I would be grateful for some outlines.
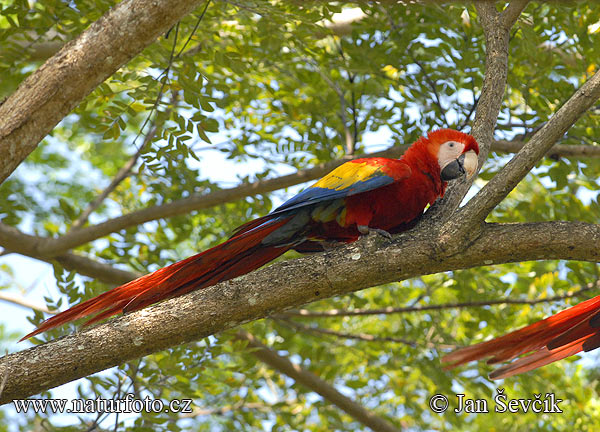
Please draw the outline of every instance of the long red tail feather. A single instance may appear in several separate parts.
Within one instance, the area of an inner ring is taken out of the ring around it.
[[[32,332],[21,338],[24,340],[43,332],[72,321],[93,315],[84,325],[88,325],[121,312],[132,312],[162,300],[180,295],[249,273],[286,252],[293,245],[273,246],[262,245],[260,241],[288,222],[289,218],[282,218],[266,222],[258,227],[247,228],[225,242],[203,252],[155,271],[83,302],[44,321]]]
[[[489,376],[493,379],[500,379],[535,369],[548,364],[576,354],[582,351],[588,351],[600,347],[600,329],[596,322],[600,313],[600,296],[597,296],[547,318],[530,325],[497,338],[475,345],[459,349],[443,357],[442,362],[447,363],[446,368],[452,368],[476,360],[488,358],[488,364],[510,361],[524,354],[531,353],[499,368]]]

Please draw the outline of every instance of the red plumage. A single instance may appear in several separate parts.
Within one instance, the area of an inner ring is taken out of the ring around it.
[[[86,324],[92,323],[121,312],[129,312],[143,308],[153,303],[240,276],[256,269],[291,249],[305,252],[322,250],[327,245],[354,242],[360,235],[373,229],[392,233],[403,231],[411,227],[427,206],[443,195],[447,185],[446,181],[467,173],[472,176],[477,167],[478,145],[474,138],[461,132],[446,129],[433,132],[415,142],[400,159],[372,158],[355,159],[342,165],[268,215],[249,222],[240,227],[229,240],[208,250],[139,278],[79,304],[44,321],[36,330],[25,336],[22,340],[76,319],[93,316]]]
[[[512,360],[524,354],[531,353],[497,369],[489,375],[493,379],[501,379],[532,370],[576,354],[582,351],[590,351],[600,347],[600,295],[547,318],[525,327],[489,341],[460,349],[443,357],[442,362],[447,363],[450,368],[476,360],[488,358],[487,364],[493,364]]]

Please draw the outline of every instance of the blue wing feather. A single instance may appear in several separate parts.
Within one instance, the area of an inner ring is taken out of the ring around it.
[[[320,202],[338,199],[354,195],[388,185],[394,182],[393,178],[386,175],[380,175],[364,181],[358,181],[347,187],[339,190],[311,186],[285,202],[271,213],[272,214],[315,204]]]
[[[373,159],[360,159],[344,163],[311,186],[285,202],[267,215],[244,224],[236,229],[233,235],[237,235],[257,227],[264,223],[285,217],[289,217],[290,211],[309,207],[319,203],[330,202],[386,186],[398,180],[382,172],[382,166]],[[410,168],[404,164],[403,176],[410,176]],[[400,161],[394,160],[394,162],[403,163]]]

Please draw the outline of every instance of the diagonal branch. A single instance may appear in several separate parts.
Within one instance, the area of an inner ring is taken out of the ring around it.
[[[343,395],[331,385],[326,382],[313,373],[292,362],[266,346],[260,342],[252,335],[247,332],[240,330],[236,335],[237,339],[248,342],[248,347],[255,349],[251,352],[252,355],[269,366],[293,379],[296,383],[300,384],[323,397],[326,400],[336,406],[361,424],[375,431],[390,432],[396,432],[400,430],[383,418],[376,415],[348,397]]]
[[[448,125],[446,111],[443,107],[441,102],[441,98],[437,89],[437,84],[433,80],[427,70],[419,60],[414,56],[413,52],[409,48],[409,54],[412,60],[420,69],[427,84],[431,90],[434,96],[433,100],[434,104],[437,108],[440,116],[443,117],[444,125]]]
[[[0,105],[0,155],[0,183],[4,181],[54,127],[61,120],[99,84],[109,77],[120,67],[138,54],[185,15],[189,13],[199,4],[201,0],[124,0],[115,6],[89,27],[76,39],[64,45],[62,49],[25,80],[13,94]]]
[[[22,306],[26,308],[35,310],[50,314],[54,314],[58,311],[49,309],[44,305],[32,302],[22,296],[7,292],[0,291],[0,301],[3,301],[17,305]]]
[[[117,187],[122,181],[130,175],[133,168],[146,147],[156,135],[158,129],[157,125],[153,125],[146,135],[143,143],[125,164],[120,169],[107,187],[92,201],[88,205],[78,218],[71,224],[71,229],[74,230],[81,228],[87,221],[89,217],[104,201]]]
[[[493,139],[493,133],[501,106],[507,80],[508,70],[508,53],[510,30],[516,21],[520,12],[528,2],[521,0],[513,0],[505,10],[506,15],[497,12],[495,2],[483,0],[474,2],[484,31],[486,42],[486,52],[485,73],[481,93],[477,101],[475,117],[471,133],[477,140],[480,146],[479,163],[479,168],[487,158]],[[439,201],[437,205],[432,208],[427,217],[431,220],[447,220],[457,208],[471,186],[472,181],[463,178],[449,187],[443,199]]]
[[[529,0],[512,0],[501,14],[501,20],[503,25],[507,28],[511,28],[517,20],[522,12],[529,2]]]
[[[140,210],[94,225],[72,231],[56,239],[47,238],[40,240],[35,249],[38,255],[46,257],[53,257],[65,251],[84,244],[125,228],[154,220],[173,216],[212,207],[253,195],[269,192],[319,178],[325,174],[350,159],[342,159],[321,164],[309,169],[301,170],[293,174],[270,179],[262,180],[228,189],[217,190],[208,194],[196,195],[169,203]],[[17,241],[11,241],[11,237],[7,233],[8,229],[3,229],[0,222],[0,244],[10,251],[18,252],[21,247]],[[405,148],[398,146],[387,150],[371,154],[371,156],[394,157],[399,157]]]
[[[82,213],[71,225],[71,230],[75,230],[81,228],[87,221],[89,217],[116,188],[122,181],[130,175],[134,166],[145,149],[152,141],[161,127],[164,120],[159,125],[159,120],[160,116],[157,115],[151,125],[150,129],[146,134],[142,143],[134,154],[117,173],[110,183],[86,208]],[[164,118],[168,118],[172,109],[177,103],[178,96],[177,92],[173,92],[169,106],[165,113]],[[149,114],[150,116],[155,111],[162,96],[164,88],[164,83]],[[141,131],[134,141],[134,146]],[[170,69],[171,63],[168,64]]]
[[[366,288],[426,274],[512,262],[548,259],[564,259],[600,262],[600,225],[574,222],[547,222],[518,224],[485,224],[476,238],[468,242],[457,238],[460,253],[439,254],[437,233],[427,229],[417,228],[399,235],[391,242],[376,236],[370,236],[351,245],[324,253],[277,263],[239,278],[187,294],[111,320],[106,323],[5,357],[0,360],[0,377],[7,376],[6,386],[0,398],[0,403],[29,396],[39,392],[166,348],[199,339],[235,326],[314,301]]]
[[[520,150],[501,171],[496,174],[461,210],[454,223],[448,225],[446,232],[464,233],[482,221],[514,188],[566,132],[600,97],[600,71],[598,71],[579,89],[571,97]]]

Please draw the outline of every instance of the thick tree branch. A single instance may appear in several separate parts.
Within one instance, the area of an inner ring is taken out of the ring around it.
[[[200,0],[124,0],[95,22],[76,39],[67,43],[62,49],[22,83],[19,87],[0,107],[0,155],[0,183],[4,181],[54,127],[68,113],[99,84],[112,75],[117,69],[135,56],[199,4]]]
[[[458,240],[459,252],[444,254],[439,251],[439,238],[435,231],[419,228],[400,234],[391,243],[378,236],[370,236],[351,245],[325,253],[279,263],[236,279],[188,294],[112,320],[104,324],[8,356],[0,360],[0,377],[7,376],[6,386],[0,400],[4,403],[16,398],[24,398],[42,391],[142,356],[213,334],[246,322],[266,317],[280,311],[321,299],[420,275],[473,267],[531,260],[558,259],[600,262],[600,225],[571,222],[548,222],[524,224],[485,224],[477,237],[468,243]]]
[[[236,335],[238,339],[248,342],[248,347],[254,348],[252,355],[276,370],[284,374],[293,379],[297,383],[315,392],[365,426],[375,431],[390,432],[400,431],[386,420],[365,409],[364,407],[339,392],[331,385],[319,378],[318,376],[283,357],[257,340],[254,336],[244,331],[239,331]]]

